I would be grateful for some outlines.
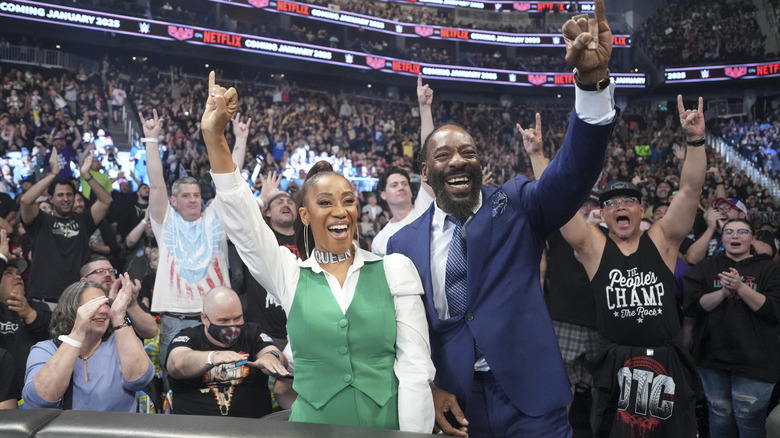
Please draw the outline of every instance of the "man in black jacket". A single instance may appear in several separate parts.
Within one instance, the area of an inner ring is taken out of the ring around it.
[[[27,357],[31,346],[37,342],[49,339],[48,327],[51,317],[51,312],[45,303],[28,300],[25,295],[25,287],[21,274],[27,267],[27,263],[23,259],[15,258],[7,260],[0,256],[0,271],[2,275],[0,279],[0,348],[7,350],[14,359],[16,376],[19,382],[23,382]],[[1,231],[0,237],[4,242],[5,232]],[[0,252],[3,247],[7,248],[7,244],[0,243]]]

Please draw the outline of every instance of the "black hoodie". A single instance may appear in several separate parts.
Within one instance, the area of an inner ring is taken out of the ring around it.
[[[780,346],[778,342],[780,314],[780,266],[773,264],[767,255],[755,255],[740,261],[733,260],[723,253],[706,258],[691,268],[684,280],[684,308],[686,316],[696,318],[693,339],[693,356],[699,366],[731,372],[748,377],[775,383],[780,377]],[[737,296],[726,298],[708,313],[699,303],[701,296],[722,288],[718,275],[732,267],[738,271],[746,285],[766,296],[766,301],[755,313]]]

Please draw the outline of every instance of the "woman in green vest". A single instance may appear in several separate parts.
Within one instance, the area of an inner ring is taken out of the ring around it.
[[[300,260],[286,248],[278,246],[274,233],[265,222],[255,199],[233,162],[224,134],[227,124],[238,107],[238,98],[234,89],[227,90],[215,84],[213,71],[209,79],[209,96],[201,124],[217,191],[216,208],[225,229],[254,278],[281,304],[288,316],[287,326],[295,369],[293,386],[298,396],[291,409],[290,421],[349,425],[429,433],[433,430],[434,410],[430,386],[435,371],[431,361],[426,318],[421,296],[423,289],[416,269],[407,257],[395,254],[382,258],[359,248],[352,242],[359,222],[357,200],[348,180],[330,170],[309,175],[302,188],[303,201],[298,213],[304,225],[304,246]],[[269,176],[263,189],[270,197],[278,191],[278,177]]]

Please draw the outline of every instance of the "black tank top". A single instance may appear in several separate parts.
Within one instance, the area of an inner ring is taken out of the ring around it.
[[[675,301],[674,282],[673,272],[666,266],[658,250],[647,233],[643,233],[636,252],[627,256],[622,253],[614,241],[608,236],[599,267],[591,282],[595,294],[597,331],[609,341],[617,344],[644,347],[658,346],[677,337],[680,328]]]

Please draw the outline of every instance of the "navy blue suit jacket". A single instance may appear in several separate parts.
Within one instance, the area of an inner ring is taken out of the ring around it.
[[[572,399],[569,383],[540,285],[539,264],[546,236],[563,225],[573,216],[589,193],[604,164],[606,147],[614,124],[600,126],[587,124],[572,114],[568,131],[561,149],[537,183],[519,175],[498,188],[482,187],[482,205],[467,226],[468,300],[466,312],[462,316],[441,320],[434,305],[430,264],[431,227],[434,205],[418,219],[395,234],[388,243],[387,253],[400,252],[413,261],[421,277],[425,293],[424,300],[430,332],[433,363],[436,367],[436,385],[455,395],[463,408],[471,393],[475,361],[474,344],[475,340],[499,383],[513,405],[527,415],[538,416],[567,405]]]

